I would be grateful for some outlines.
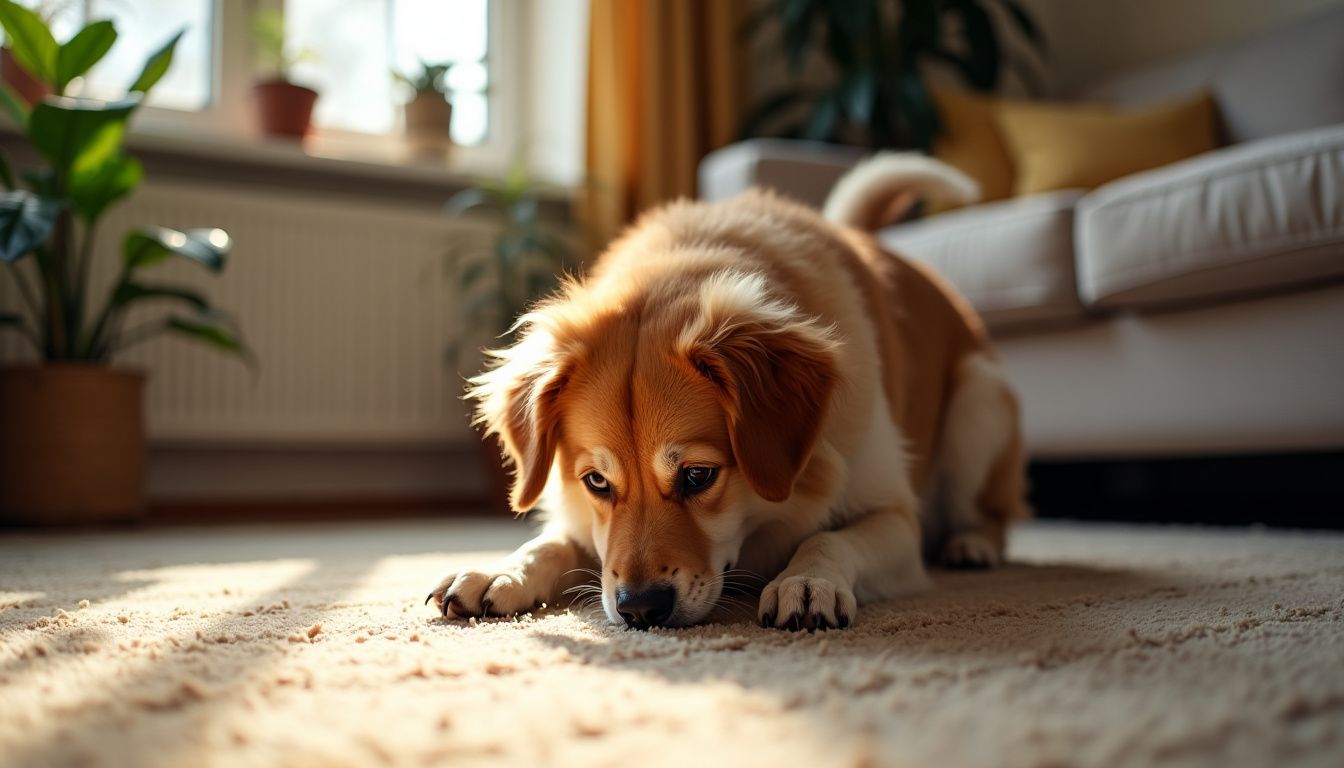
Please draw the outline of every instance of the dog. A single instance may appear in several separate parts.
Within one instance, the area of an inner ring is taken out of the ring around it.
[[[540,534],[501,562],[445,575],[426,599],[446,618],[508,616],[554,603],[591,573],[601,584],[589,586],[611,622],[639,629],[688,626],[705,621],[733,589],[758,577],[760,625],[797,631],[847,627],[861,605],[925,587],[925,558],[951,566],[988,567],[1002,560],[1008,524],[1028,515],[1017,402],[974,311],[930,269],[884,250],[869,233],[921,196],[975,199],[975,182],[933,159],[885,153],[860,164],[838,182],[821,213],[758,189],[721,203],[677,201],[643,216],[608,248],[585,279],[572,279],[517,321],[517,342],[492,354],[496,362],[469,384],[480,424],[499,438],[515,472],[510,501],[519,515],[540,505],[546,515]]]

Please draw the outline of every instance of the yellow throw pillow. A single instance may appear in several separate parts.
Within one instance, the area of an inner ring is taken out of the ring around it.
[[[1000,102],[996,119],[1012,158],[1015,174],[1014,193],[1022,195],[1067,188],[1093,188],[1118,178],[1197,155],[1218,147],[1216,105],[1211,95],[1204,92],[1196,97],[1153,107],[1124,111],[1101,105],[1047,104],[1022,102]]]
[[[1001,101],[990,96],[955,90],[934,90],[932,96],[942,128],[933,148],[935,157],[974,178],[981,186],[981,202],[1005,199],[1013,194],[1014,178],[1012,160],[996,122],[996,111]],[[934,212],[951,209],[954,205],[932,200],[930,210]]]

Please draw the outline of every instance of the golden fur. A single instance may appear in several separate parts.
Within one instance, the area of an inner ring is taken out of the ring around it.
[[[976,521],[926,527],[943,531],[938,545],[955,562],[985,565],[1001,556],[1005,524],[1025,511],[1015,403],[1007,389],[984,379],[989,344],[973,312],[935,274],[884,251],[865,231],[832,225],[812,210],[755,190],[725,203],[677,202],[645,215],[601,256],[592,272],[520,318],[520,342],[497,353],[499,364],[473,381],[480,421],[499,436],[517,471],[511,501],[520,513],[540,504],[548,516],[542,535],[500,565],[446,576],[431,595],[445,615],[507,614],[556,600],[573,570],[600,563],[600,599],[610,619],[637,625],[698,623],[719,604],[725,587],[757,576],[765,585],[758,614],[765,625],[795,628],[846,625],[861,601],[883,597],[921,585],[920,515],[937,504],[940,482],[959,483],[957,471],[939,472],[949,403],[967,376],[982,376],[966,393],[992,392],[997,405],[969,395],[962,416],[987,416],[1011,425],[1011,440],[992,450],[992,466],[975,472]],[[673,597],[667,615],[638,607],[651,589]],[[689,469],[718,472],[706,490],[690,492]]]

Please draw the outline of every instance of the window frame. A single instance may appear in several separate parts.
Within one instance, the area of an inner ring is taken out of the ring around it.
[[[257,11],[268,8],[283,9],[283,0],[212,0],[211,98],[202,110],[185,110],[148,106],[141,109],[132,128],[133,134],[233,143],[261,143],[288,146],[294,142],[261,137],[256,124],[250,89],[261,75],[251,23]],[[496,173],[506,167],[523,137],[517,126],[524,125],[526,105],[520,80],[523,75],[522,44],[527,37],[527,20],[519,2],[487,1],[487,47],[485,61],[489,75],[486,92],[488,124],[485,140],[475,146],[451,146],[445,171],[480,174]],[[303,144],[304,152],[325,157],[398,165],[424,165],[426,161],[409,156],[407,143],[399,132],[376,134],[317,127]]]

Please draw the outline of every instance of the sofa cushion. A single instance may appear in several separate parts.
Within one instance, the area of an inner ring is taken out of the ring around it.
[[[1126,175],[1161,166],[1206,152],[1218,147],[1216,106],[1207,92],[1144,109],[1116,110],[1105,105],[1022,102],[1004,102],[998,109],[997,118],[1004,143],[1009,146],[1016,175],[1014,193],[1021,195],[1068,188],[1093,188]]]
[[[1078,204],[1077,236],[1079,293],[1086,303],[1099,307],[1163,303],[1258,292],[1344,276],[1344,125],[1239,145],[1113,182],[1084,197]]]
[[[885,245],[903,255],[932,265],[966,297],[992,331],[1067,324],[1086,316],[1077,297],[1073,261],[1073,227],[1075,202],[1083,195],[1080,191],[1063,191],[981,205],[882,230],[878,235]]]
[[[935,158],[962,171],[979,183],[981,192],[980,202],[992,202],[1013,196],[1014,167],[1008,148],[1005,144],[995,118],[1000,103],[999,99],[976,92],[936,88],[932,93],[941,130],[932,147]],[[942,212],[963,206],[953,203],[933,200],[927,209],[931,212]]]
[[[1203,88],[1211,89],[1218,104],[1227,142],[1236,143],[1344,123],[1344,4],[1298,20],[1266,34],[1173,61],[1127,73],[1088,87],[1078,95],[1087,99],[1100,99],[1120,105],[1138,105],[1175,97]]]

